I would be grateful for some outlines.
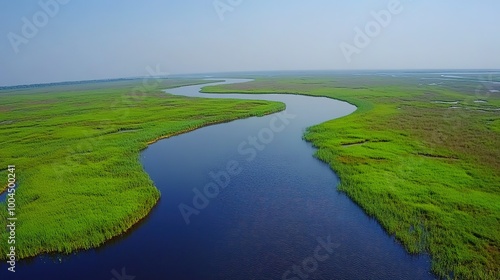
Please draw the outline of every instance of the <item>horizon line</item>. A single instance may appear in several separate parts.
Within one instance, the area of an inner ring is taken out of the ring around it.
[[[78,83],[109,82],[124,80],[151,79],[168,79],[168,77],[197,76],[203,75],[209,77],[211,77],[206,75],[230,74],[229,75],[245,74],[245,75],[262,73],[307,72],[371,72],[375,71],[402,72],[406,71],[408,72],[453,71],[486,71],[491,72],[496,71],[500,71],[500,69],[490,68],[483,69],[479,68],[436,68],[427,69],[423,68],[405,69],[400,69],[393,68],[389,69],[318,69],[296,70],[248,70],[242,71],[200,72],[169,74],[160,76],[133,76],[125,77],[103,78],[76,80],[69,80],[49,82],[31,83],[26,84],[4,85],[0,85],[0,90],[19,88],[27,88],[37,86],[54,86],[72,84]]]

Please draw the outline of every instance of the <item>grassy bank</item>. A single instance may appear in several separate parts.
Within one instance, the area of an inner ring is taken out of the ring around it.
[[[347,117],[326,122],[308,129],[305,138],[319,148],[316,156],[329,164],[341,178],[340,189],[363,208],[367,214],[376,218],[389,234],[396,236],[410,253],[429,253],[432,257],[432,269],[440,277],[462,279],[500,279],[500,110],[500,98],[498,94],[490,94],[477,83],[458,81],[447,86],[423,85],[419,78],[408,78],[336,76],[320,78],[300,78],[258,79],[251,83],[206,87],[204,92],[277,93],[289,93],[331,97],[347,101],[357,106],[358,110]]]
[[[66,253],[79,249],[86,249],[98,246],[107,240],[126,231],[134,224],[146,216],[161,196],[140,164],[139,152],[155,140],[191,130],[210,124],[274,112],[284,109],[284,104],[275,102],[231,100],[217,100],[177,97],[162,93],[160,89],[206,82],[197,80],[151,80],[145,85],[140,79],[102,83],[72,84],[45,87],[1,89],[0,120],[0,179],[7,183],[7,165],[16,165],[18,184],[16,195],[16,253],[22,258],[46,252],[61,252]],[[7,232],[3,230],[0,234],[0,258],[5,259],[7,252]],[[7,206],[3,201],[0,205],[0,220],[7,221]]]

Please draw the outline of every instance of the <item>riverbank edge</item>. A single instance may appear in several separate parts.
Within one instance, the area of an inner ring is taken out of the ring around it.
[[[431,270],[433,276],[442,279],[448,279],[461,278],[468,279],[480,276],[485,279],[498,279],[498,270],[494,269],[488,269],[484,266],[479,267],[463,266],[463,263],[449,263],[446,258],[443,258],[442,252],[437,253],[436,247],[429,246],[429,244],[414,244],[413,240],[406,238],[405,233],[401,231],[395,231],[387,224],[387,220],[380,216],[380,212],[373,209],[365,196],[361,196],[351,183],[351,174],[346,172],[346,162],[337,162],[338,159],[333,155],[336,153],[341,154],[344,147],[343,143],[334,147],[326,146],[321,136],[323,130],[327,129],[327,124],[331,125],[335,123],[336,129],[342,129],[339,120],[343,123],[349,120],[355,124],[358,117],[362,122],[367,113],[371,113],[376,116],[377,109],[383,108],[384,104],[380,104],[354,96],[347,96],[343,93],[341,97],[327,95],[318,93],[297,92],[274,89],[262,89],[258,88],[252,89],[247,88],[239,90],[234,88],[227,88],[207,85],[201,89],[203,93],[212,94],[251,94],[255,95],[264,94],[276,94],[301,95],[315,97],[324,97],[347,102],[357,107],[356,111],[348,115],[321,123],[307,128],[303,136],[304,140],[312,144],[317,150],[313,156],[329,165],[332,170],[339,176],[340,182],[337,190],[344,193],[368,215],[376,220],[387,234],[394,237],[397,242],[401,244],[409,254],[423,254],[431,256]],[[393,116],[399,113],[395,105],[390,112],[389,116]]]
[[[77,245],[60,251],[56,248],[49,249],[41,248],[35,252],[27,254],[20,254],[16,255],[16,261],[27,260],[35,258],[42,255],[55,255],[53,256],[76,254],[80,252],[105,246],[109,242],[119,238],[129,233],[136,226],[148,218],[148,216],[158,204],[161,198],[160,192],[151,180],[148,174],[144,170],[140,162],[140,154],[151,145],[159,141],[190,132],[202,128],[222,123],[226,123],[247,118],[265,116],[280,112],[286,110],[286,104],[274,101],[265,101],[276,104],[272,109],[262,112],[256,110],[254,113],[249,112],[240,116],[226,116],[222,115],[223,119],[215,121],[207,121],[207,122],[171,133],[154,137],[153,139],[145,141],[143,146],[136,151],[137,155],[133,160],[139,162],[138,166],[141,166],[141,171],[147,175],[150,181],[145,183],[153,188],[150,189],[152,195],[146,198],[145,210],[137,216],[129,216],[131,222],[121,224],[123,230],[118,230],[108,238],[103,239],[102,241],[88,246],[81,246]],[[210,85],[226,81],[223,79],[218,79],[205,83],[198,83],[165,89],[159,91],[165,94],[170,94],[167,90],[189,86],[206,85]],[[5,254],[0,254],[0,260],[4,261],[8,259]]]

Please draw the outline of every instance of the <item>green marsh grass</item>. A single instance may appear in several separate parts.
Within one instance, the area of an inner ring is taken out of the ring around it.
[[[276,102],[233,100],[217,100],[171,96],[160,89],[207,82],[199,80],[166,80],[155,80],[152,86],[144,87],[139,80],[0,90],[0,177],[7,182],[6,165],[16,165],[18,184],[16,195],[16,254],[23,258],[45,253],[69,253],[76,250],[94,248],[108,240],[125,232],[147,215],[160,198],[160,194],[140,165],[139,154],[148,144],[160,139],[212,124],[252,116],[260,116],[285,109],[284,104]],[[3,230],[0,234],[0,259],[5,259],[8,252],[7,232]],[[3,201],[0,205],[0,220],[7,221],[7,206]]]
[[[432,271],[441,278],[471,279],[500,279],[500,110],[500,95],[487,95],[487,103],[475,103],[477,83],[462,82],[446,87],[421,86],[419,78],[366,77],[338,76],[331,77],[298,77],[262,78],[250,83],[205,87],[204,92],[223,93],[280,93],[330,97],[347,101],[357,106],[358,110],[349,116],[319,124],[308,129],[304,137],[318,148],[316,156],[329,164],[341,178],[339,190],[344,192],[369,215],[376,218],[390,235],[394,235],[410,253],[429,253],[432,258]],[[454,105],[440,104],[432,101],[459,101],[459,108],[449,108]]]

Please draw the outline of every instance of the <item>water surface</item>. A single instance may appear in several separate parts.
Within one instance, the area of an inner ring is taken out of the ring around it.
[[[431,279],[429,258],[425,256],[410,256],[391,236],[387,235],[376,221],[370,218],[346,196],[336,190],[339,180],[329,166],[313,157],[315,149],[301,138],[307,127],[352,113],[356,108],[348,103],[325,98],[290,95],[277,95],[199,94],[200,86],[189,86],[167,91],[174,94],[198,97],[274,100],[286,103],[286,111],[263,117],[255,117],[206,127],[157,142],[142,152],[140,161],[162,194],[161,200],[148,217],[125,236],[118,238],[95,250],[80,252],[70,256],[47,255],[21,262],[15,275],[21,279],[35,279],[43,275],[48,279],[119,279],[124,274],[134,276],[136,280],[147,279],[302,279],[372,279]],[[206,185],[212,198],[196,200],[202,210],[195,207],[193,200],[197,191],[203,192]],[[179,204],[194,208],[197,213],[189,216],[189,225],[179,209]],[[334,244],[327,250],[317,247],[328,240]],[[0,275],[5,276],[6,266],[2,265]],[[217,191],[215,175],[221,181]]]

